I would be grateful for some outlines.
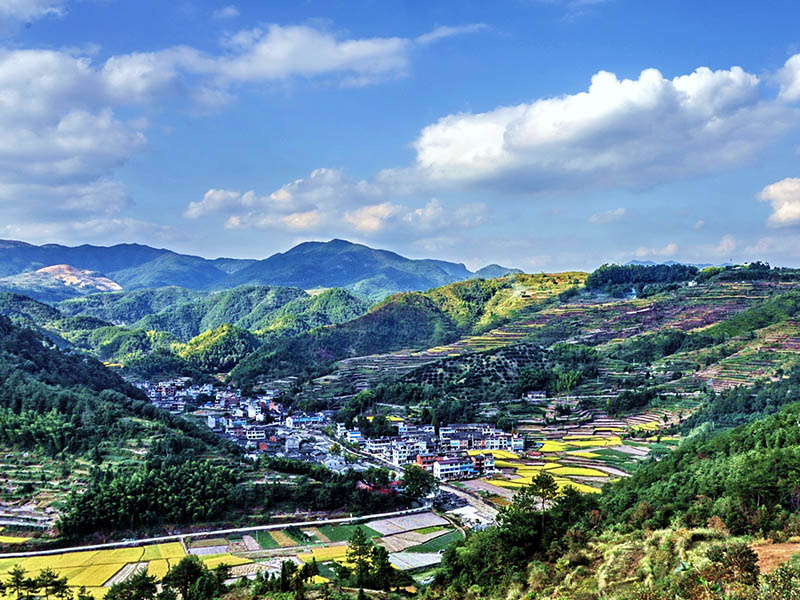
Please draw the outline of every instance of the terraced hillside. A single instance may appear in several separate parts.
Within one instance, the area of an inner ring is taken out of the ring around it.
[[[436,345],[421,350],[410,349],[346,358],[337,363],[334,374],[316,379],[317,384],[326,387],[363,389],[388,376],[402,376],[424,365],[444,359],[504,348],[524,341],[537,326],[538,316],[543,306],[556,301],[558,295],[574,286],[581,285],[588,275],[579,271],[553,274],[520,274],[497,280],[508,282],[488,303],[474,327],[483,331],[464,335],[447,344]],[[430,294],[436,299],[445,299],[453,295],[434,291]],[[456,289],[460,284],[445,288]],[[491,327],[493,320],[498,326]]]

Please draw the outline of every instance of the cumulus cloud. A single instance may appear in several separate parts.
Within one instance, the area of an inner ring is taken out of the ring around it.
[[[345,213],[344,219],[353,226],[355,230],[361,233],[375,233],[383,229],[386,225],[388,220],[399,212],[402,207],[387,202],[378,204],[365,206],[353,211]]]
[[[307,177],[296,180],[279,188],[269,195],[260,195],[254,191],[241,192],[237,190],[212,188],[198,201],[190,203],[183,214],[186,219],[220,218],[227,229],[260,229],[264,230],[287,229],[299,232],[339,235],[344,231],[369,237],[379,236],[390,237],[406,236],[418,240],[443,239],[440,233],[478,226],[487,221],[487,206],[482,203],[468,203],[449,208],[434,197],[423,205],[416,207],[390,199],[388,190],[374,183],[350,178],[338,169],[321,168],[314,171]]]
[[[426,205],[407,212],[402,216],[402,221],[415,230],[426,230],[443,229],[449,227],[469,228],[477,226],[485,222],[487,209],[485,203],[469,203],[460,205],[454,209],[448,209],[436,198],[432,198]]]
[[[121,239],[134,239],[143,238],[160,240],[166,242],[181,238],[180,232],[171,227],[127,217],[97,217],[86,220],[76,221],[38,221],[34,223],[18,223],[0,226],[0,237],[14,239],[22,239],[33,242],[52,242],[56,240],[65,240],[78,239],[83,242],[92,241],[105,241],[110,236],[117,236]]]
[[[781,70],[778,73],[778,78],[780,85],[780,98],[788,102],[795,102],[800,100],[800,54],[796,54],[788,59]]]
[[[767,223],[775,227],[794,225],[800,222],[800,178],[786,178],[782,180],[764,187],[757,197],[762,201],[770,203],[772,211]]]
[[[386,170],[378,176],[385,182],[407,187],[476,185],[497,186],[527,192],[579,189],[589,186],[642,188],[677,178],[721,170],[752,158],[758,150],[796,124],[798,111],[776,100],[761,100],[759,92],[760,78],[737,67],[714,71],[702,66],[692,73],[667,80],[657,69],[643,70],[637,79],[623,79],[603,70],[593,76],[588,91],[499,108],[483,113],[451,114],[424,128],[414,143],[416,161],[412,168]]]
[[[617,221],[626,215],[626,208],[619,208],[611,210],[594,214],[589,217],[589,222],[593,224],[605,224]]]
[[[174,99],[194,107],[217,108],[230,102],[241,85],[263,85],[290,78],[327,78],[345,84],[364,84],[403,74],[407,70],[413,48],[450,36],[477,31],[476,27],[438,28],[422,39],[393,37],[349,38],[307,26],[268,25],[229,35],[216,53],[183,46],[112,56],[100,63],[78,49],[48,50],[0,50],[0,200],[27,198],[26,211],[0,207],[0,221],[19,223],[38,220],[56,203],[67,221],[74,217],[86,218],[90,190],[105,187],[124,188],[112,179],[117,169],[146,146],[147,119],[118,117],[124,111],[152,108]],[[230,228],[282,226],[299,232],[320,227],[329,216],[323,196],[334,188],[337,194],[348,190],[360,198],[370,185],[354,182],[349,186],[332,170],[321,170],[262,199],[252,192],[233,197],[224,190],[210,190],[207,197],[187,208],[187,217],[200,216],[228,203],[229,214],[225,224]],[[65,2],[54,0],[0,0],[0,19],[27,20],[63,13]],[[128,194],[115,191],[95,208],[106,216],[123,212],[130,204]],[[217,17],[233,17],[236,9],[233,5],[220,8]]]
[[[382,191],[369,183],[350,179],[341,170],[322,168],[313,171],[308,177],[299,179],[285,185],[266,196],[257,194],[254,190],[243,192],[211,188],[200,201],[190,203],[184,213],[185,218],[195,219],[211,215],[226,216],[225,227],[231,229],[245,229],[250,228],[267,229],[283,225],[295,230],[315,230],[326,222],[346,203],[364,203],[379,197]]]
[[[662,248],[642,247],[637,248],[635,252],[636,256],[640,258],[651,257],[661,258],[674,256],[678,250],[677,244],[673,243],[669,243]]]

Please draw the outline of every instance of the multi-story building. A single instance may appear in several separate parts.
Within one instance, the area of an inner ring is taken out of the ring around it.
[[[441,480],[445,480],[462,479],[472,477],[475,473],[472,461],[470,457],[457,457],[438,460],[433,463],[433,473],[435,477]]]

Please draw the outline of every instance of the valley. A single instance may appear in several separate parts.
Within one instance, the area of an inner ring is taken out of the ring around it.
[[[198,574],[223,565],[224,581],[273,586],[290,570],[309,588],[353,582],[354,548],[380,549],[364,568],[383,585],[437,591],[437,577],[489,586],[462,555],[502,534],[503,569],[523,569],[528,559],[592,561],[603,577],[543,575],[549,590],[577,590],[583,585],[604,593],[631,589],[598,552],[603,543],[624,555],[627,531],[646,526],[652,539],[674,539],[673,520],[703,531],[691,552],[711,552],[715,540],[748,544],[760,537],[791,540],[796,522],[787,511],[762,516],[730,483],[716,493],[729,504],[703,501],[709,483],[692,463],[680,464],[689,478],[673,503],[656,474],[697,445],[722,443],[742,427],[758,432],[762,419],[783,419],[800,375],[800,292],[795,271],[770,269],[759,264],[711,271],[685,267],[605,266],[592,273],[511,274],[492,279],[469,278],[425,291],[404,291],[370,304],[352,292],[331,285],[320,291],[251,283],[213,292],[173,287],[92,293],[48,303],[12,291],[0,295],[3,412],[0,416],[0,450],[4,452],[0,516],[7,553],[60,552],[45,563],[34,555],[0,558],[5,578],[18,563],[34,576],[51,567],[73,592],[97,598],[146,574],[161,580],[186,557],[199,556]],[[142,539],[136,548],[80,550],[81,542],[117,542]],[[510,516],[519,513],[530,539],[505,548],[519,533]],[[590,544],[564,549],[573,535],[589,536]],[[781,482],[762,488],[783,503]],[[182,552],[167,557],[152,541]],[[792,477],[780,468],[766,479]]]

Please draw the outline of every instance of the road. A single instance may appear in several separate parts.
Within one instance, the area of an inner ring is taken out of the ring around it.
[[[454,494],[466,500],[469,504],[483,520],[493,523],[495,523],[499,511],[493,506],[459,488],[445,484],[440,484],[440,489]]]
[[[19,558],[59,554],[72,552],[98,550],[129,547],[148,544],[179,541],[188,538],[212,536],[220,536],[258,531],[281,529],[292,527],[313,527],[325,525],[361,522],[406,515],[430,511],[426,506],[412,509],[354,517],[309,521],[305,521],[268,525],[225,529],[179,534],[106,543],[26,552],[8,553],[0,554],[0,558]]]

